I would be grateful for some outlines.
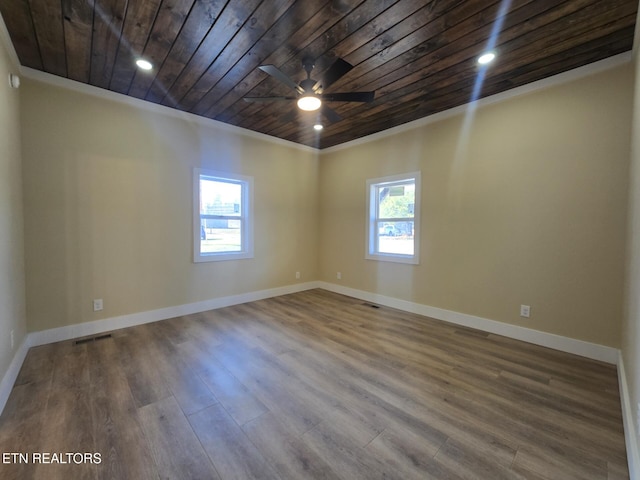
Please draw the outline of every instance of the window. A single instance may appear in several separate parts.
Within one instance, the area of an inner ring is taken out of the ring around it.
[[[366,258],[371,259],[404,263],[419,264],[419,240],[420,172],[368,180],[367,185],[368,205],[367,250]]]
[[[194,174],[194,261],[199,262],[249,258],[253,258],[252,223],[252,200],[253,178],[230,174],[195,169]]]

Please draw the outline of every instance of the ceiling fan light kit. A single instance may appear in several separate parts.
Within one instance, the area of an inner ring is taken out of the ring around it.
[[[349,72],[354,67],[341,58],[337,58],[324,74],[321,80],[317,81],[311,78],[311,72],[314,67],[314,61],[309,58],[305,58],[302,63],[307,77],[298,83],[290,78],[274,65],[261,65],[259,69],[276,79],[296,92],[297,96],[246,97],[244,97],[244,101],[258,103],[295,100],[299,109],[305,111],[315,111],[321,109],[321,113],[331,122],[336,122],[342,120],[337,112],[327,106],[325,102],[355,102],[368,103],[374,100],[375,92],[358,92],[324,93],[326,89]]]
[[[321,100],[317,97],[313,95],[306,95],[299,98],[297,102],[298,107],[302,110],[307,111],[314,111],[319,109],[322,104]]]

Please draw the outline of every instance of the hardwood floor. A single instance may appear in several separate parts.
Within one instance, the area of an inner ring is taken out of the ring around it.
[[[31,348],[0,420],[0,453],[25,453],[30,463],[0,463],[1,479],[312,479],[597,479],[608,480],[629,479],[615,366],[383,307],[375,309],[358,300],[318,289],[111,332],[112,337],[78,344],[71,341]],[[101,463],[33,463],[32,453],[100,453]]]

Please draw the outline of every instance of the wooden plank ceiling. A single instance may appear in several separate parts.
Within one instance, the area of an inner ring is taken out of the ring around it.
[[[484,76],[480,97],[491,95],[632,49],[638,0],[329,0],[0,0],[0,10],[22,65],[295,142],[319,148],[332,146],[470,102],[477,78]],[[305,78],[301,60],[307,56],[316,59],[312,77],[318,79],[338,56],[355,67],[329,88],[327,92],[376,91],[373,103],[328,103],[343,119],[333,123],[321,117],[325,129],[319,133],[311,129],[319,114],[300,112],[294,102],[248,103],[242,100],[244,96],[295,96],[294,91],[257,68],[271,63],[297,82]],[[475,58],[492,43],[499,57],[482,74]],[[155,65],[149,73],[138,69],[133,62],[141,56]]]

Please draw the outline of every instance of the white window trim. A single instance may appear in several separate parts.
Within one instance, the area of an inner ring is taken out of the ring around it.
[[[193,226],[192,230],[193,240],[193,258],[195,263],[217,261],[245,259],[254,257],[253,240],[253,177],[245,176],[227,172],[208,170],[196,168],[193,173]],[[204,176],[214,179],[218,179],[222,181],[234,181],[243,183],[248,187],[243,189],[242,208],[243,227],[244,231],[241,237],[243,243],[241,251],[237,252],[203,253],[199,250],[201,246],[200,231],[201,220],[200,215],[200,176]]]
[[[399,263],[412,264],[416,265],[419,264],[420,226],[420,205],[421,183],[421,172],[418,171],[366,180],[366,195],[367,213],[365,255],[365,259]],[[377,231],[376,210],[376,200],[374,185],[387,184],[391,186],[396,183],[402,183],[412,179],[415,183],[414,226],[414,255],[383,253],[378,253],[376,244],[378,239]]]

